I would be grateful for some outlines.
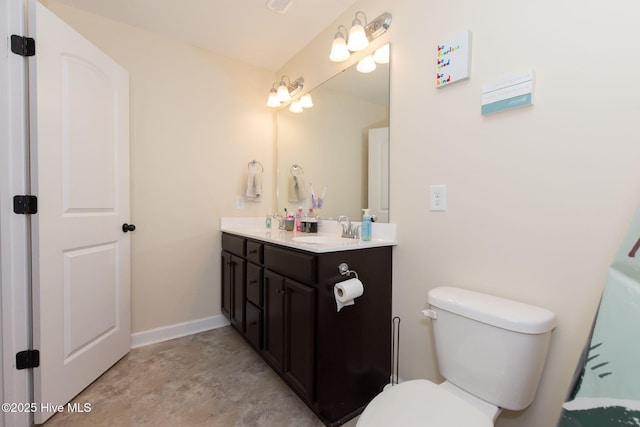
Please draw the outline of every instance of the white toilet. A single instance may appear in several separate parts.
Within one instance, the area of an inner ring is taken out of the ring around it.
[[[412,380],[388,388],[373,399],[360,416],[357,427],[418,427],[492,427],[502,408],[519,411],[530,405],[534,398],[545,362],[552,330],[557,324],[555,315],[551,311],[530,305],[480,293],[451,287],[438,287],[429,292],[428,299],[431,309],[422,312],[432,319],[435,346],[439,369],[445,381],[438,385],[426,380]]]

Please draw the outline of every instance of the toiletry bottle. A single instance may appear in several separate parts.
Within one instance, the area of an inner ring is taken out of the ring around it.
[[[294,216],[290,213],[289,213],[286,218],[285,221],[285,230],[287,231],[291,231],[295,230],[295,220]]]
[[[268,212],[266,216],[265,223],[266,229],[271,229],[272,227],[272,216],[270,212]]]
[[[303,214],[302,207],[299,207],[297,212],[295,216],[295,227],[296,231],[300,232],[302,230],[301,225]]]
[[[307,232],[310,233],[317,233],[318,231],[318,218],[316,214],[314,213],[313,208],[309,208],[309,211],[307,216],[308,220],[307,226],[308,228]]]
[[[363,209],[363,215],[361,227],[361,241],[370,241],[372,236],[372,226],[371,217],[369,213],[369,209]]]

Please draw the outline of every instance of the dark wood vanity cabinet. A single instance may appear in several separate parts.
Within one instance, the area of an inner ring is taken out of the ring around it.
[[[245,319],[244,312],[245,308],[244,297],[244,288],[245,260],[228,252],[223,251],[222,256],[222,311],[229,319],[232,325],[240,331],[244,332],[244,323]]]
[[[367,403],[389,382],[391,358],[391,247],[380,247],[325,253],[314,253],[246,238],[223,232],[222,245],[222,310],[231,323],[264,359],[322,420],[327,426],[338,426],[359,414]],[[335,283],[348,279],[339,273],[338,264],[347,262],[350,269],[356,271],[365,288],[364,294],[352,305],[337,311],[333,290]],[[243,299],[244,307],[237,307],[238,298]],[[242,285],[235,282],[242,278]]]

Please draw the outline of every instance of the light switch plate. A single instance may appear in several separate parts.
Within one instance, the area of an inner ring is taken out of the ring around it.
[[[244,209],[244,197],[240,195],[237,195],[235,198],[235,205],[236,209]]]
[[[430,185],[430,211],[446,211],[446,185]]]

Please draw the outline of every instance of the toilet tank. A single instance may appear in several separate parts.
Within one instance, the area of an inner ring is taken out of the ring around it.
[[[498,297],[453,287],[438,287],[428,292],[428,302],[435,315],[432,323],[438,364],[442,376],[460,388],[499,407],[514,410],[521,410],[530,405],[534,398],[547,356],[551,332],[557,323],[555,313],[542,308]]]

